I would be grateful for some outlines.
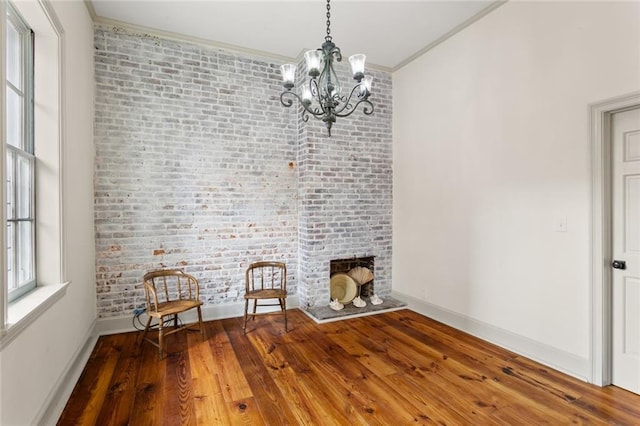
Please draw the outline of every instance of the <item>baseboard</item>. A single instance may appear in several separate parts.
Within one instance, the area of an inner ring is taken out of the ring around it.
[[[80,346],[62,373],[50,392],[40,410],[35,417],[34,424],[46,426],[52,425],[56,425],[61,414],[91,354],[97,340],[96,327],[95,320],[84,337],[84,344]]]
[[[96,323],[96,332],[98,336],[135,331],[137,330],[133,324],[133,315],[126,316],[103,318],[98,319]],[[216,305],[203,306],[202,311],[203,320],[207,321],[239,317],[243,316],[244,312],[244,302],[238,302]],[[179,317],[184,323],[188,323],[197,321],[197,315],[193,309]],[[287,309],[299,307],[299,300],[297,295],[291,295],[287,297]],[[262,308],[261,312],[277,311],[279,308],[275,307]]]
[[[407,303],[409,309],[472,335],[507,349],[567,374],[584,381],[589,382],[591,364],[588,358],[583,358],[551,346],[472,318],[446,309],[409,295],[393,291],[392,296]]]

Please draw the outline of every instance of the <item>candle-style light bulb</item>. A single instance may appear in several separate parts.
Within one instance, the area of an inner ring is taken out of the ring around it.
[[[366,55],[362,54],[354,54],[348,58],[352,68],[353,78],[359,82],[361,81],[364,76],[365,63],[366,59]]]
[[[367,94],[367,95],[371,93],[372,83],[373,77],[369,75],[368,75],[364,77],[364,86],[365,94]]]
[[[284,87],[288,90],[294,87],[296,69],[296,65],[292,64],[283,64],[281,67],[283,83]]]
[[[305,58],[307,66],[309,76],[313,78],[317,77],[320,73],[321,64],[322,60],[322,51],[318,50],[312,50],[305,52]]]
[[[312,96],[310,88],[306,85],[305,85],[301,87],[301,96],[303,104],[307,106],[311,104],[312,100]]]

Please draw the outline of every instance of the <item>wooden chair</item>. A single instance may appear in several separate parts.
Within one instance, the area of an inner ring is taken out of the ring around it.
[[[198,323],[200,334],[204,339],[204,328],[202,320],[201,307],[204,303],[199,300],[199,285],[196,278],[179,270],[160,270],[145,274],[143,279],[145,292],[148,319],[143,334],[143,339],[158,347],[160,359],[164,358],[165,348],[165,337],[186,328],[193,327],[196,323],[178,325],[178,314],[185,312],[192,309],[197,309]],[[158,321],[158,341],[147,338],[147,334],[151,327],[151,323],[154,318]],[[165,328],[166,317],[173,318],[174,327],[171,331]]]
[[[261,261],[253,263],[246,269],[245,280],[246,285],[244,299],[245,297],[244,321],[243,332],[246,333],[246,329],[248,317],[249,300],[253,300],[253,312],[251,315],[254,320],[256,315],[269,314],[273,314],[273,311],[268,312],[256,313],[257,306],[280,306],[280,312],[274,312],[284,314],[285,326],[285,332],[288,332],[286,306],[286,299],[287,295],[286,284],[286,266],[284,263],[271,261]],[[277,299],[277,303],[258,304],[258,300]]]

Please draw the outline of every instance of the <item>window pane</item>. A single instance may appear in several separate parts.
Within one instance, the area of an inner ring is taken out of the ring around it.
[[[6,115],[7,137],[7,144],[12,145],[19,148],[23,148],[22,140],[23,134],[23,116],[22,99],[11,87],[7,86],[6,97],[7,95],[7,111]]]
[[[15,218],[14,211],[15,200],[14,183],[14,163],[15,155],[12,150],[8,149],[7,152],[7,162],[6,166],[7,174],[6,178],[7,182],[7,218],[10,219]]]
[[[19,155],[18,160],[18,172],[16,175],[17,183],[16,187],[17,193],[16,217],[20,219],[31,218],[32,206],[32,189],[33,185],[32,178],[32,163],[31,159]]]
[[[33,34],[24,20],[14,8],[11,3],[7,3],[7,13],[5,17],[6,29],[5,37],[6,43],[5,55],[0,62],[4,66],[6,79],[5,83],[6,93],[5,115],[6,129],[4,134],[7,139],[1,142],[6,144],[6,180],[7,244],[6,248],[7,270],[7,285],[9,292],[9,301],[19,298],[35,285],[35,231],[34,208],[35,183],[34,178],[35,160],[33,156],[32,137],[33,126],[30,121],[33,116],[32,106],[33,70],[33,55],[31,39]]]
[[[10,20],[7,23],[7,45],[6,43],[7,67],[6,72],[8,81],[10,81],[14,86],[20,90],[22,90],[21,77],[21,62],[20,35]]]
[[[7,222],[7,247],[8,251],[7,255],[8,275],[7,273],[8,285],[8,290],[10,291],[18,286],[16,285],[14,270],[13,266],[15,263],[15,232],[14,234],[15,223],[11,222]]]
[[[18,270],[18,287],[33,280],[33,222],[29,221],[17,222],[18,230],[17,236],[18,240],[17,245],[19,249],[17,254],[18,256],[17,262]]]

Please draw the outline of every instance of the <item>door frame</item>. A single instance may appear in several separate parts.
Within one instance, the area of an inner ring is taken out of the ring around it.
[[[591,193],[592,197],[591,216],[591,269],[590,274],[591,280],[591,382],[600,386],[611,385],[612,369],[612,272],[610,266],[612,259],[612,207],[612,159],[611,120],[614,113],[640,106],[640,91],[629,94],[605,100],[589,105],[589,119],[591,154]]]

